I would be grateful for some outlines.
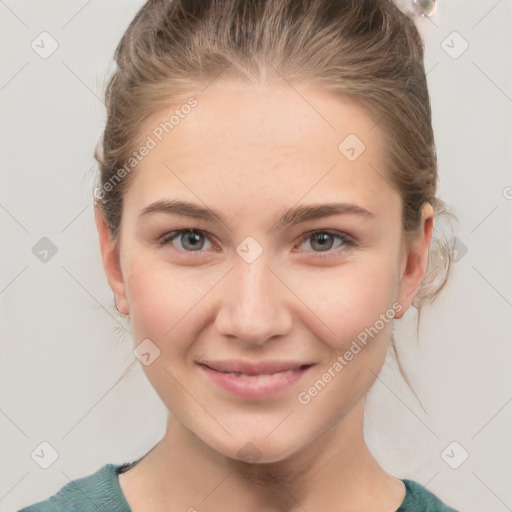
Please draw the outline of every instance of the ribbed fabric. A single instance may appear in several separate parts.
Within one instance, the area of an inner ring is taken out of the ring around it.
[[[406,489],[406,495],[402,505],[398,508],[396,512],[457,512],[455,509],[451,508],[444,503],[437,497],[420,484],[411,480],[403,479]]]
[[[128,503],[125,498],[120,485],[117,471],[122,465],[107,464],[93,474],[70,482],[60,489],[57,493],[46,500],[22,509],[18,512],[132,512]]]
[[[141,459],[120,465],[107,464],[93,474],[70,482],[54,495],[48,499],[22,509],[17,512],[132,512],[130,507],[122,491],[119,481],[119,472],[127,471]],[[403,479],[406,489],[406,495],[403,503],[396,512],[458,512],[454,509],[449,507],[433,494],[417,482],[411,480]]]

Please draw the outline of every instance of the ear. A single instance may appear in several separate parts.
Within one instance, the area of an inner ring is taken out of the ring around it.
[[[129,315],[129,305],[127,300],[125,284],[121,268],[119,251],[117,243],[113,239],[100,207],[95,207],[95,220],[98,233],[104,269],[106,274],[107,280],[113,292],[117,308],[123,315]]]
[[[420,230],[420,234],[410,247],[406,247],[401,262],[398,302],[402,305],[402,309],[395,316],[395,318],[401,318],[410,307],[414,298],[419,290],[427,268],[429,253],[429,249],[434,227],[434,211],[431,203],[425,203],[422,210],[422,217]]]

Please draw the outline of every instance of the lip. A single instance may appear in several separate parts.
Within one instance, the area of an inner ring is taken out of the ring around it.
[[[315,363],[307,363],[287,361],[271,361],[255,363],[243,361],[210,361],[197,363],[201,371],[216,385],[232,393],[245,398],[262,398],[275,395],[301,380]]]

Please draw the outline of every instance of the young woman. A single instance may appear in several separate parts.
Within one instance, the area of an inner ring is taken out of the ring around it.
[[[106,465],[94,474],[70,483],[50,499],[22,510],[26,512],[61,511],[225,511],[266,512],[335,510],[357,512],[454,511],[417,482],[389,475],[371,454],[363,435],[365,397],[377,377],[392,342],[393,321],[440,292],[432,283],[447,281],[449,258],[431,245],[435,217],[443,212],[443,203],[436,197],[437,169],[429,100],[423,64],[423,43],[412,21],[387,0],[150,0],[141,8],[116,49],[116,68],[106,90],[108,118],[98,159],[100,175],[95,201],[97,226],[106,275],[120,313],[130,316],[137,358],[169,412],[165,436],[149,453],[128,465]]]

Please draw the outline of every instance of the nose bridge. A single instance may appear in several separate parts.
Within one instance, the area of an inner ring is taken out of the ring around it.
[[[268,267],[269,263],[264,252],[256,260],[249,263],[241,257],[236,257],[233,270],[229,275],[228,281],[222,295],[220,309],[217,316],[217,327],[221,334],[233,336],[245,343],[258,345],[263,343],[273,336],[285,334],[291,326],[291,318],[290,313],[287,309],[283,292],[283,286]]]
[[[260,260],[251,263],[243,262],[238,263],[238,270],[235,274],[236,279],[234,283],[236,302],[240,312],[251,312],[255,308],[264,312],[265,309],[271,309],[272,296],[271,291],[275,287],[275,283],[269,283],[270,272],[267,267],[267,260],[260,256]]]

